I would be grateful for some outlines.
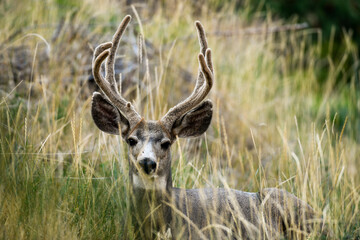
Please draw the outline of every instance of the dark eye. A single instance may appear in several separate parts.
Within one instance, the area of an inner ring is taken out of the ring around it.
[[[161,148],[164,150],[166,150],[170,147],[171,143],[169,139],[165,139],[161,141]]]
[[[127,141],[128,143],[131,147],[135,146],[138,142],[137,139],[130,137],[130,139],[129,137]]]

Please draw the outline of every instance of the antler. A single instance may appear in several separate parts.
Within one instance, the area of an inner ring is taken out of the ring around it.
[[[200,54],[198,55],[199,67],[199,71],[198,76],[195,87],[191,95],[183,101],[178,104],[169,110],[164,117],[160,120],[163,126],[167,128],[167,130],[171,131],[172,126],[177,119],[192,109],[202,102],[209,92],[213,84],[213,79],[214,77],[213,72],[213,68],[211,56],[211,51],[208,47],[205,33],[204,29],[202,25],[199,21],[195,21],[195,25],[197,29],[200,47]]]
[[[115,107],[125,115],[130,124],[130,129],[134,127],[142,118],[136,111],[130,102],[126,101],[121,95],[118,90],[116,82],[114,75],[114,63],[116,51],[122,36],[127,26],[131,20],[131,16],[127,15],[122,21],[116,32],[113,37],[112,42],[103,43],[96,48],[94,52],[93,63],[92,69],[94,78],[98,86],[109,99]],[[106,69],[105,80],[100,73],[100,68],[102,63],[107,57],[106,65]]]

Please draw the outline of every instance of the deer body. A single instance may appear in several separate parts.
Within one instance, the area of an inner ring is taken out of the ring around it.
[[[196,137],[204,133],[210,124],[212,117],[212,104],[210,100],[204,100],[213,85],[214,73],[211,56],[211,51],[208,47],[203,27],[199,21],[195,23],[198,33],[200,46],[199,63],[199,71],[194,90],[188,98],[169,110],[167,114],[158,121],[146,121],[137,113],[132,104],[123,98],[114,77],[114,64],[115,54],[122,35],[131,19],[130,15],[126,16],[120,25],[111,42],[99,45],[94,52],[93,65],[93,71],[94,79],[103,93],[94,92],[92,103],[92,116],[95,123],[102,131],[112,134],[121,134],[129,147],[129,174],[131,189],[130,195],[131,211],[131,221],[136,227],[138,239],[151,239],[163,234],[174,239],[274,239],[284,236],[291,237],[291,231],[298,229],[304,233],[310,231],[310,224],[306,221],[312,218],[314,214],[311,207],[291,194],[277,189],[264,189],[258,193],[251,193],[228,189],[181,189],[173,187],[171,172],[171,156],[170,147],[177,138]],[[100,73],[100,66],[106,58],[106,74],[105,79]]]
[[[291,232],[286,230],[297,227],[308,232],[311,228],[303,223],[303,218],[309,219],[313,217],[313,212],[312,208],[291,194],[277,189],[264,189],[259,193],[252,193],[220,188],[190,189],[173,188],[170,165],[171,161],[170,151],[166,152],[157,161],[157,173],[156,177],[146,175],[142,176],[142,169],[137,168],[132,159],[134,155],[139,158],[155,156],[157,145],[156,139],[161,139],[166,136],[156,122],[149,122],[148,125],[144,124],[132,133],[139,141],[140,146],[142,141],[144,145],[138,153],[134,147],[129,155],[130,177],[132,189],[131,199],[133,220],[140,230],[139,239],[151,239],[155,237],[157,232],[164,233],[170,228],[173,239],[276,239],[282,236],[290,236]]]
[[[164,233],[170,228],[173,239],[278,239],[285,236],[289,238],[293,235],[289,229],[294,229],[299,228],[305,233],[311,230],[311,226],[305,222],[303,218],[310,219],[314,217],[312,208],[307,204],[286,191],[275,189],[265,189],[260,193],[251,193],[230,189],[216,188],[194,189],[185,189],[169,187],[162,190],[153,188],[145,189],[133,185],[133,214],[142,227],[140,237],[148,239],[154,238],[156,232]]]

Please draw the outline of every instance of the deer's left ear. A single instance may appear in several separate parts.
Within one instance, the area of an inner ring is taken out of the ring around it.
[[[206,100],[193,109],[188,112],[178,119],[175,122],[172,128],[172,133],[176,136],[183,138],[190,137],[196,137],[204,133],[208,128],[211,122],[213,110],[212,108],[213,106],[211,100]]]

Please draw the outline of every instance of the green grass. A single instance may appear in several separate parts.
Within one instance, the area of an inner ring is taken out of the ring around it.
[[[186,2],[172,6],[158,7],[156,15],[141,6],[136,7],[142,20],[143,35],[159,50],[150,61],[149,78],[143,80],[149,88],[140,89],[140,98],[135,98],[135,103],[146,118],[157,119],[194,87],[192,83],[183,81],[179,76],[178,66],[188,70],[196,77],[198,45],[193,22],[200,19],[208,33],[209,45],[212,49],[217,81],[209,97],[215,105],[212,124],[206,134],[199,139],[181,140],[173,146],[173,178],[175,187],[194,188],[209,186],[227,186],[245,191],[256,191],[265,187],[277,187],[285,189],[306,201],[323,216],[334,233],[334,239],[352,239],[360,237],[360,178],[358,174],[360,159],[359,81],[352,72],[346,72],[352,79],[350,83],[341,80],[343,63],[328,58],[322,46],[319,30],[290,31],[273,34],[236,35],[231,38],[212,34],[220,30],[235,31],[242,27],[261,27],[284,24],[267,16],[260,16],[252,21],[245,20],[241,13],[237,15],[227,14],[230,6],[216,12],[206,7],[196,17],[191,3]],[[65,23],[83,26],[94,23],[86,29],[88,35],[105,34],[98,41],[109,41],[114,30],[127,11],[134,16],[132,23],[135,28],[140,28],[131,8],[112,0],[100,5],[88,0],[83,3],[68,1],[5,1],[0,4],[0,44],[0,54],[4,54],[7,49],[24,43],[31,48],[35,69],[39,61],[35,53],[41,50],[43,40],[26,34],[37,33],[51,45],[51,53],[47,73],[41,76],[35,70],[32,81],[25,79],[15,88],[16,84],[0,84],[0,239],[116,239],[136,231],[126,224],[126,214],[128,207],[128,170],[126,148],[119,137],[103,134],[95,126],[90,115],[91,94],[86,91],[86,86],[80,84],[80,68],[85,65],[87,59],[77,58],[80,53],[87,57],[87,41],[79,31],[62,33],[55,42],[49,41],[60,18],[65,16]],[[357,59],[357,47],[348,39],[344,44],[344,59],[351,55]],[[326,72],[326,83],[319,83],[318,77]],[[131,60],[134,54],[128,51],[126,58]],[[315,232],[310,238],[319,238]],[[10,36],[21,29],[20,34]]]

